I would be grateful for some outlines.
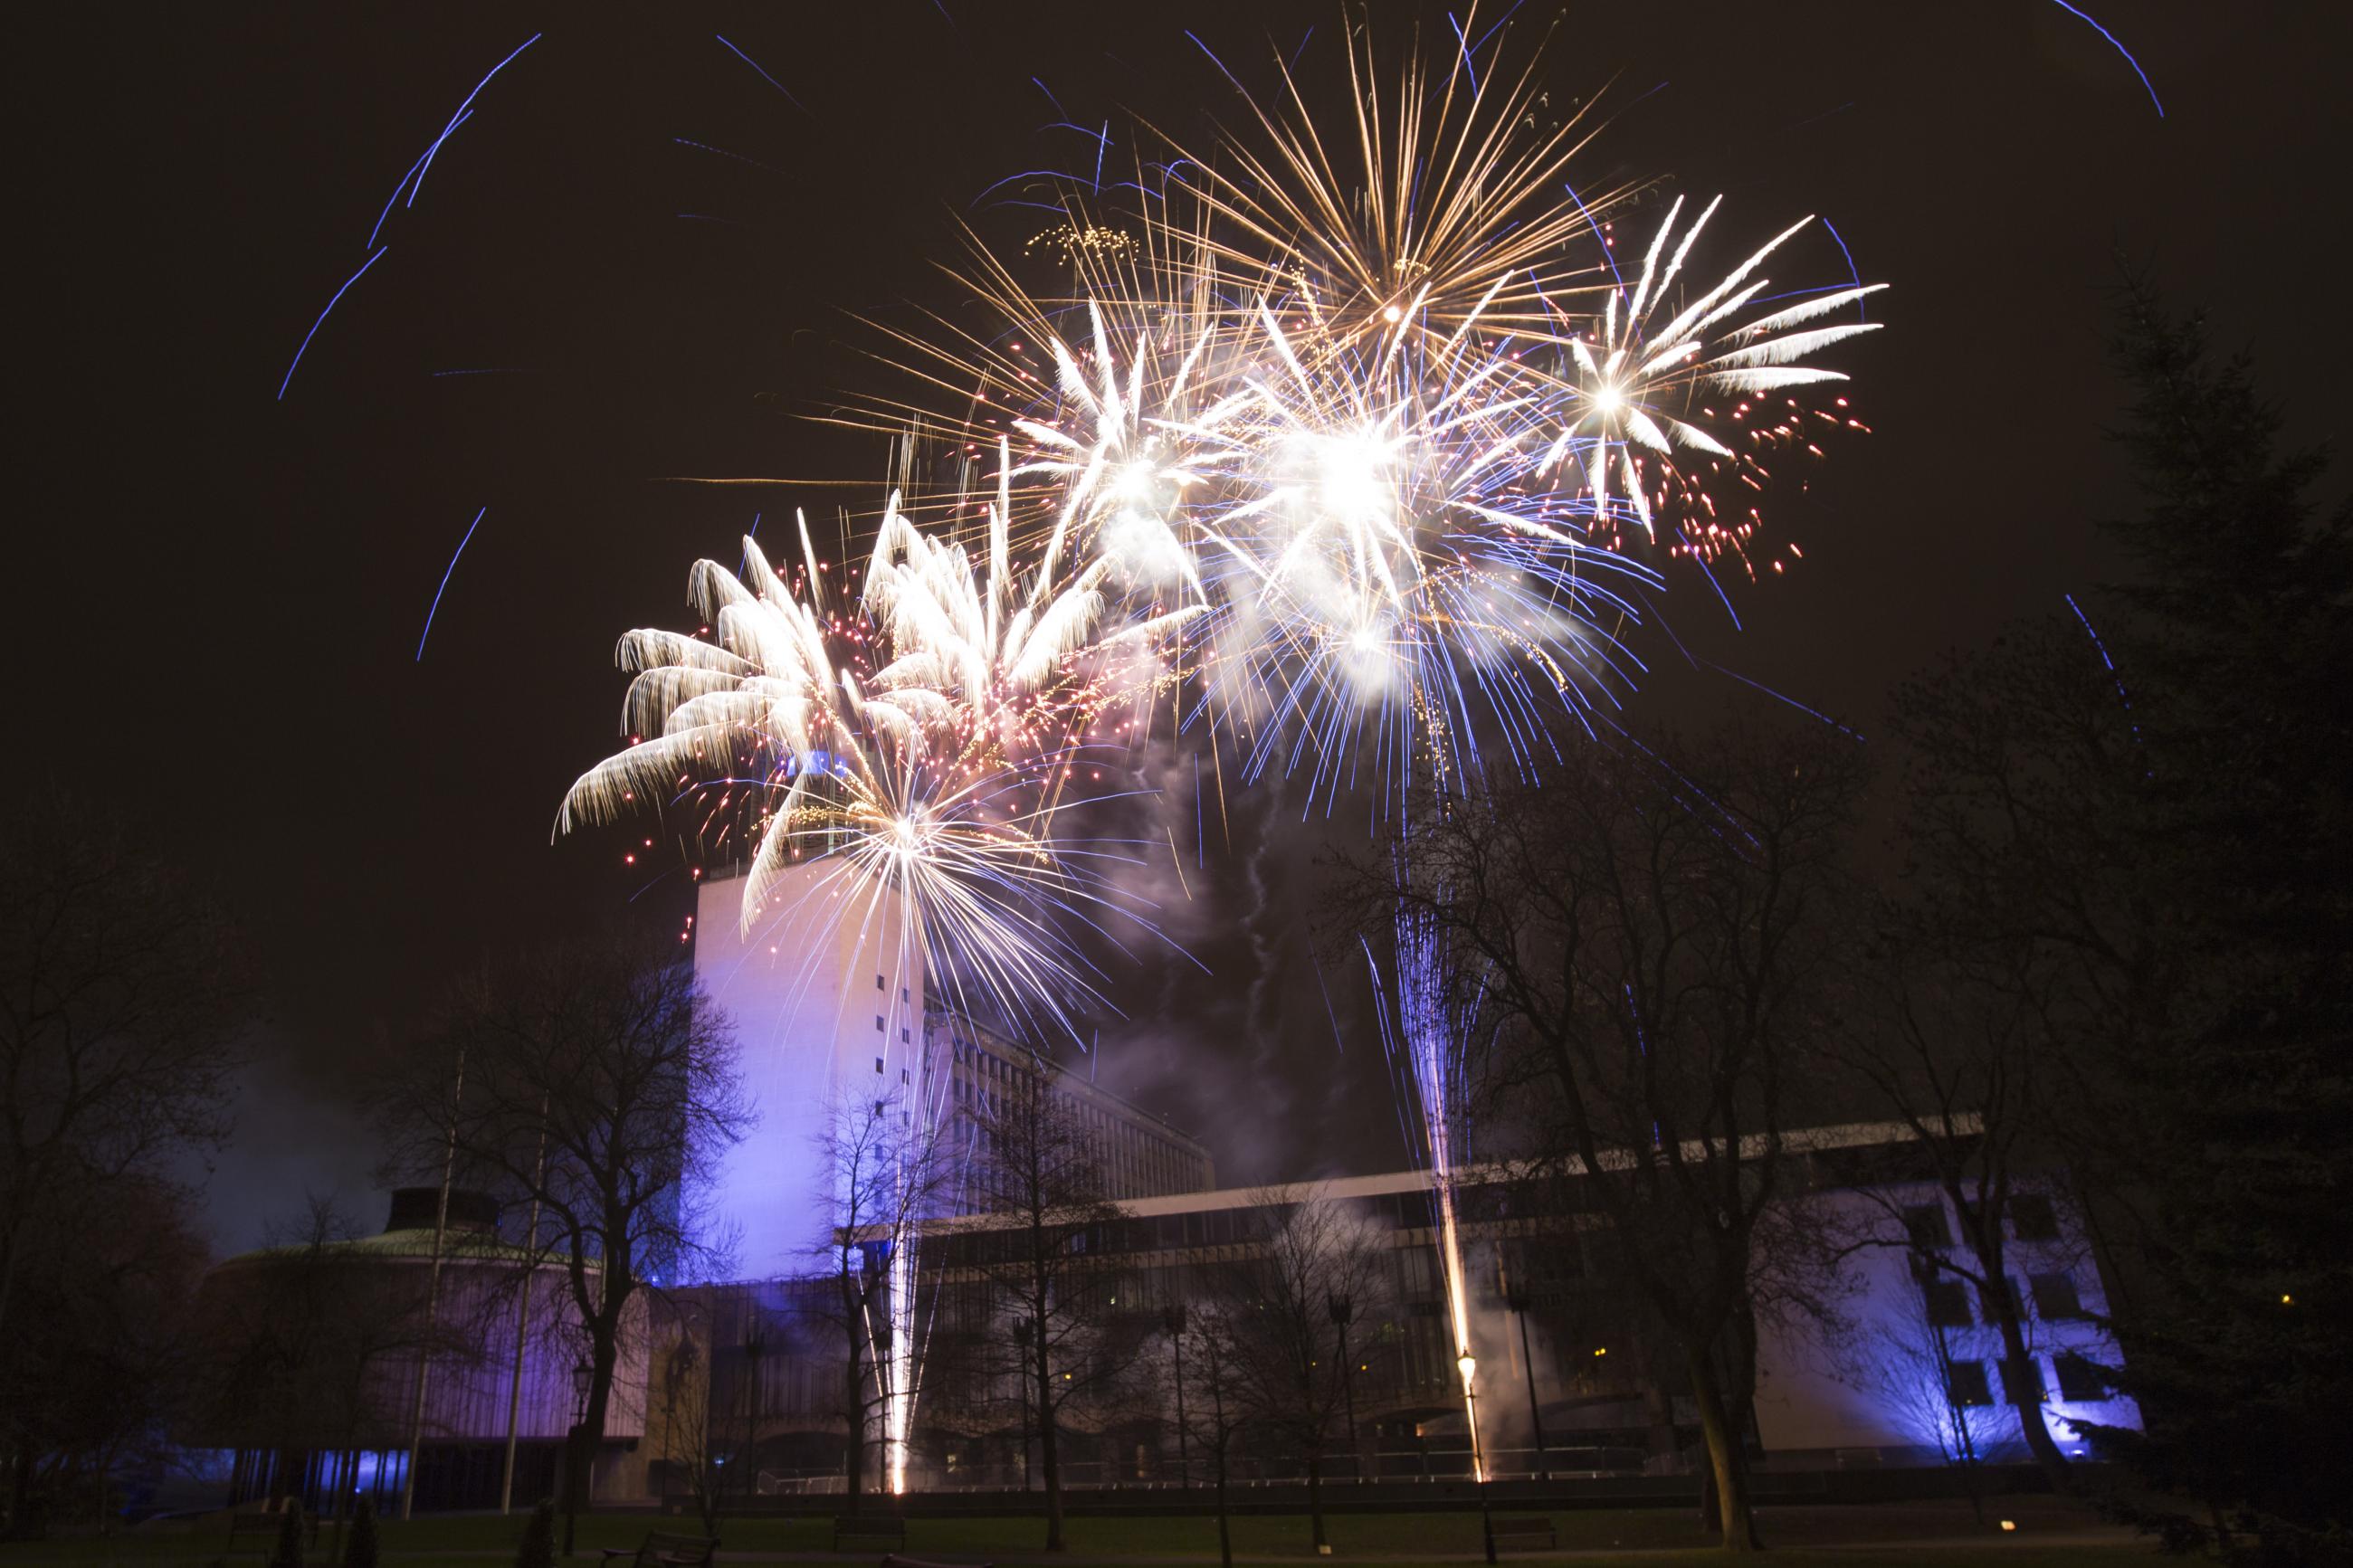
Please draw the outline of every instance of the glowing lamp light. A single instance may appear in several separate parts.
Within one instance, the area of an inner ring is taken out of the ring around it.
[[[2017,1526],[2014,1521],[2005,1520],[2000,1521],[2000,1528],[2006,1532],[2012,1532],[2016,1531]]]
[[[1467,1351],[1459,1357],[1456,1364],[1466,1387],[1472,1383],[1475,1373],[1476,1365],[1475,1358]]]

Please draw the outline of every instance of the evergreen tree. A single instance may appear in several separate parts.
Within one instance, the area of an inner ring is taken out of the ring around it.
[[[305,1520],[299,1498],[289,1498],[282,1514],[278,1537],[268,1561],[268,1568],[303,1568],[304,1554],[303,1533]]]
[[[514,1568],[552,1568],[554,1553],[555,1507],[553,1500],[543,1500],[534,1508],[518,1547]]]
[[[2258,394],[2245,355],[2213,363],[2198,318],[2176,319],[2137,281],[2124,289],[2116,359],[2137,393],[2123,440],[2147,497],[2143,510],[2111,528],[2137,569],[2116,591],[2116,650],[2147,756],[2138,895],[2199,956],[2175,1008],[2141,1045],[2140,1069],[2118,1086],[2135,1161],[2123,1174],[2146,1205],[2145,1278],[2127,1280],[2116,1316],[2127,1360],[2118,1381],[2140,1403],[2146,1432],[2108,1436],[2143,1479],[2205,1505],[2206,1523],[2253,1532],[2273,1553],[2303,1555],[2347,1515],[2342,1461],[2353,1447],[2353,497],[2324,514],[2310,496],[2327,464],[2320,451],[2279,452],[2280,412]]]

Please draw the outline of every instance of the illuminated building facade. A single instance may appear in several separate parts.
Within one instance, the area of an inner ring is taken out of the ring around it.
[[[1905,1176],[1907,1130],[1873,1123],[1793,1134],[1791,1218],[1858,1244],[1826,1292],[1842,1320],[1832,1329],[1769,1315],[1759,1334],[1757,1400],[1745,1439],[1761,1472],[2021,1462],[2028,1456],[2008,1392],[2021,1386],[2065,1451],[2089,1451],[2078,1421],[2134,1427],[2137,1414],[2101,1379],[2119,1356],[2096,1322],[2102,1286],[2063,1187],[2027,1191],[2012,1210],[2012,1289],[2025,1305],[2031,1365],[2006,1365],[1982,1303],[1927,1260],[1955,1243],[1933,1185]],[[1458,1184],[1484,1451],[1495,1477],[1690,1474],[1700,1436],[1675,1348],[1617,1266],[1604,1223],[1560,1185],[1532,1186],[1472,1170]],[[1259,1244],[1269,1205],[1313,1194],[1345,1205],[1382,1237],[1377,1287],[1356,1305],[1350,1350],[1355,1444],[1335,1437],[1324,1476],[1336,1483],[1468,1477],[1471,1457],[1428,1174],[1405,1172],[1332,1180],[1307,1188],[1169,1192],[1124,1200],[1120,1217],[1092,1228],[1082,1249],[1104,1302],[1099,1343],[1143,1365],[1166,1353],[1167,1309],[1218,1299],[1220,1273]],[[916,1250],[926,1355],[910,1468],[913,1487],[1019,1487],[1034,1436],[1013,1368],[1011,1316],[985,1271],[999,1227],[975,1215],[934,1223]],[[840,1487],[839,1349],[787,1285],[722,1287],[711,1293],[708,1408],[765,1492],[822,1491]],[[1064,1474],[1079,1486],[1169,1482],[1178,1465],[1164,1380],[1131,1380],[1123,1396],[1072,1410],[1061,1427]],[[1271,1481],[1298,1477],[1299,1458],[1261,1434],[1245,1442],[1237,1474]],[[653,1489],[662,1489],[664,1435],[649,1427]]]
[[[722,1153],[713,1184],[703,1204],[712,1233],[733,1254],[731,1279],[772,1279],[809,1270],[824,1254],[833,1208],[833,1184],[824,1151],[830,1120],[851,1097],[900,1097],[912,1106],[936,1088],[926,1077],[926,998],[921,950],[895,893],[853,891],[821,861],[788,869],[767,902],[773,912],[743,921],[744,877],[709,878],[698,890],[692,960],[702,987],[733,1021],[744,1092],[756,1122],[749,1135]]]

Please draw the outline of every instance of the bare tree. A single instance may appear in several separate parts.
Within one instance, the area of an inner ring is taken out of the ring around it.
[[[1879,1089],[1933,1116],[1941,1097],[1978,1098],[2006,1140],[2032,1134],[2061,1152],[2101,1194],[2094,1237],[2119,1288],[2136,1276],[2118,1256],[2164,1245],[2127,1197],[2149,1155],[2136,1119],[2124,1113],[2150,1041],[2171,1037],[2200,1004],[2199,952],[2191,927],[2151,882],[2145,833],[2149,762],[2116,680],[2080,626],[2044,620],[2014,626],[1994,647],[1910,681],[1898,689],[1896,735],[1909,749],[1899,841],[1904,857],[1903,901],[1888,911],[1876,972],[1868,975]]]
[[[1321,1489],[1323,1462],[1349,1396],[1347,1373],[1332,1304],[1369,1305],[1379,1282],[1386,1239],[1355,1209],[1306,1187],[1269,1187],[1254,1193],[1252,1209],[1265,1226],[1241,1259],[1222,1272],[1220,1282],[1226,1300],[1222,1333],[1232,1352],[1247,1407],[1255,1419],[1283,1436],[1303,1459],[1307,1477],[1313,1542],[1320,1552],[1328,1546]]]
[[[268,1247],[217,1268],[205,1282],[198,1312],[200,1356],[190,1413],[190,1427],[210,1444],[274,1453],[272,1500],[287,1497],[310,1458],[324,1456],[340,1533],[345,1489],[333,1477],[355,1472],[357,1452],[396,1447],[406,1436],[403,1396],[425,1361],[462,1367],[480,1361],[491,1324],[504,1317],[504,1291],[474,1292],[460,1311],[427,1312],[425,1282],[417,1269],[387,1267],[382,1256],[353,1245],[362,1232],[331,1200],[312,1196],[300,1211],[272,1226]]]
[[[23,1271],[0,1398],[8,1416],[0,1453],[10,1474],[6,1533],[32,1537],[68,1510],[103,1525],[111,1512],[111,1479],[122,1465],[161,1462],[166,1422],[186,1392],[191,1359],[190,1310],[206,1259],[186,1196],[178,1187],[159,1182],[126,1180],[108,1184],[69,1216],[45,1207],[19,1237]]]
[[[1065,1548],[1058,1417],[1067,1405],[1100,1395],[1119,1381],[1128,1363],[1107,1332],[1109,1275],[1091,1266],[1090,1248],[1124,1212],[1112,1199],[1100,1137],[1057,1083],[1059,1069],[1040,1058],[1034,1070],[997,1080],[970,1111],[977,1132],[971,1170],[972,1205],[999,1222],[979,1239],[979,1267],[1015,1324],[1038,1427],[1050,1552]]]
[[[1248,1363],[1235,1329],[1233,1308],[1224,1300],[1210,1300],[1170,1309],[1172,1385],[1180,1433],[1208,1457],[1214,1487],[1221,1568],[1231,1568],[1233,1559],[1229,1523],[1229,1483],[1231,1461],[1237,1441],[1252,1418],[1255,1405],[1247,1374]]]
[[[741,1137],[750,1119],[737,1082],[733,1031],[673,951],[615,936],[555,949],[488,975],[459,991],[441,1027],[403,1061],[380,1098],[397,1163],[438,1173],[448,1149],[471,1182],[538,1205],[548,1248],[561,1256],[591,1370],[585,1407],[566,1459],[567,1552],[575,1513],[588,1503],[589,1460],[610,1405],[626,1316],[648,1281],[692,1275],[722,1264],[701,1212],[718,1152]],[[463,1060],[463,1092],[451,1093]]]
[[[0,1348],[11,1342],[10,1308],[25,1231],[45,1209],[64,1215],[88,1207],[110,1184],[155,1178],[177,1153],[216,1146],[227,1133],[230,1079],[244,1059],[237,1039],[253,999],[243,952],[221,910],[181,876],[139,847],[126,828],[55,794],[16,805],[0,842]]]
[[[1351,912],[1370,924],[1395,900],[1423,911],[1454,950],[1453,970],[1503,1024],[1500,1086],[1532,1122],[1547,1162],[1567,1173],[1605,1218],[1623,1268],[1680,1350],[1705,1440],[1725,1548],[1737,1552],[1756,1545],[1738,1415],[1737,1336],[1750,1310],[1757,1227],[1782,1188],[1784,1104],[1792,1068],[1824,1017],[1837,927],[1851,909],[1844,857],[1864,774],[1856,748],[1829,732],[1733,731],[1703,742],[1584,749],[1539,787],[1505,783],[1485,796],[1435,805],[1424,813],[1406,887],[1385,862],[1356,865]]]
[[[733,1374],[739,1387],[722,1387],[727,1373],[714,1355],[719,1300],[710,1295],[684,1295],[664,1301],[667,1336],[653,1359],[654,1392],[649,1415],[659,1416],[661,1431],[659,1452],[683,1479],[706,1535],[715,1537],[733,1503],[754,1485],[759,1401],[754,1386],[766,1346],[766,1331],[754,1301],[743,1302],[750,1321],[741,1346],[743,1364]]]
[[[932,1215],[940,1182],[936,1135],[910,1095],[898,1090],[881,1097],[840,1095],[829,1108],[820,1137],[820,1166],[828,1180],[828,1232],[824,1247],[832,1325],[842,1344],[841,1412],[847,1435],[845,1490],[849,1513],[859,1511],[874,1417],[894,1394],[913,1395],[897,1383],[915,1375],[911,1359],[897,1366],[897,1319],[913,1278],[893,1281],[892,1259],[907,1258],[917,1223]]]
[[[2026,1313],[2010,1284],[2010,1236],[2030,1214],[2058,1240],[2054,1216],[2061,1211],[2048,1132],[2063,1098],[2051,1080],[2064,1070],[2054,1061],[2060,1048],[2044,1033],[2043,978],[2024,944],[1978,943],[1965,963],[1946,957],[1910,912],[1890,907],[1875,924],[1882,934],[1855,993],[1861,1005],[1844,1026],[1826,1035],[1829,1057],[1851,1081],[1867,1086],[1879,1106],[1910,1131],[1938,1193],[1958,1217],[1960,1249],[1939,1245],[1907,1224],[1900,1189],[1864,1188],[1861,1194],[1879,1210],[1880,1224],[1866,1244],[1905,1248],[1923,1270],[1970,1285],[2013,1367],[2032,1365]],[[2069,1465],[2042,1416],[2041,1387],[2014,1376],[2006,1391],[2029,1449],[2057,1491],[2072,1489]]]
[[[1936,1321],[1918,1294],[1897,1315],[1855,1328],[1838,1347],[1839,1378],[1873,1396],[1880,1411],[1923,1447],[1935,1448],[1947,1464],[1962,1468],[1973,1514],[1983,1523],[1982,1436],[1971,1413],[1978,1408],[1956,1374],[1956,1350],[1947,1328]]]

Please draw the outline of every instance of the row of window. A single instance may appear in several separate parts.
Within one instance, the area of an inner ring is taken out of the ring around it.
[[[2045,1385],[2036,1363],[2031,1358],[2022,1364],[2005,1359],[1997,1362],[1958,1361],[1948,1363],[1946,1395],[1954,1406],[1966,1408],[1989,1406],[1996,1403],[1992,1392],[1997,1376],[2002,1392],[2002,1403],[2040,1402],[2045,1395]],[[2052,1358],[2056,1398],[2066,1403],[2095,1403],[2110,1398],[2113,1393],[2111,1369],[2073,1352],[2061,1352]]]
[[[2011,1196],[2007,1202],[2007,1212],[2015,1239],[2031,1242],[2057,1241],[2062,1235],[2055,1205],[2047,1194],[2023,1194]],[[1905,1207],[1901,1215],[1910,1246],[1928,1252],[1944,1249],[1956,1245],[1946,1205],[1936,1202]],[[1964,1203],[1964,1216],[1974,1227],[1977,1205]]]
[[[2024,1280],[2013,1278],[2005,1280],[2016,1314],[2022,1319],[2030,1315],[2045,1321],[2078,1321],[2088,1317],[2072,1274],[2062,1271],[2029,1275]],[[1922,1282],[1929,1323],[1938,1328],[1968,1328],[1978,1323],[1968,1286],[1961,1280],[1936,1277]]]

